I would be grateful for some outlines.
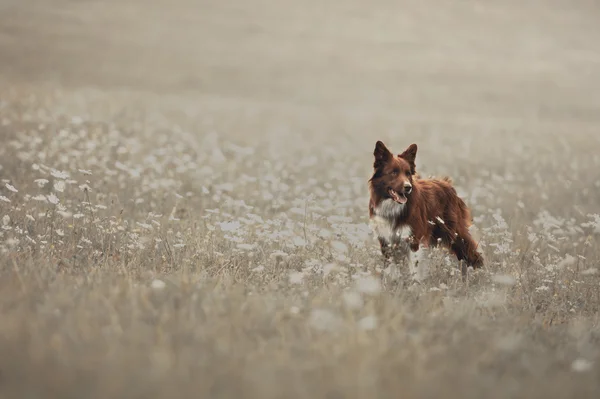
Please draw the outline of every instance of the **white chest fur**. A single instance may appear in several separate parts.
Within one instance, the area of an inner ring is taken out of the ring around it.
[[[391,199],[386,199],[374,208],[374,214],[370,221],[371,228],[377,237],[386,239],[388,242],[397,241],[403,236],[408,236],[410,233],[410,228],[397,226],[395,224],[396,219],[405,211],[405,204],[399,204]]]

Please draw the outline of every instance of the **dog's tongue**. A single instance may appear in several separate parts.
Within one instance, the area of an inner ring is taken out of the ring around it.
[[[398,194],[395,190],[391,189],[390,188],[389,193],[390,195],[394,201],[400,204],[405,204],[407,201],[407,197],[403,194]]]

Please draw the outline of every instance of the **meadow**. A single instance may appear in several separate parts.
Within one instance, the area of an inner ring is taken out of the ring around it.
[[[89,398],[209,397],[214,398],[566,398],[596,398],[600,391],[600,235],[600,137],[597,132],[600,83],[597,28],[592,28],[593,4],[567,12],[561,2],[512,3],[429,7],[406,1],[406,25],[387,19],[396,6],[384,1],[369,15],[357,1],[339,14],[335,0],[319,8],[296,4],[293,11],[263,0],[250,8],[237,1],[228,6],[204,3],[206,14],[186,14],[192,5],[184,0],[170,10],[129,1],[89,10],[96,2],[47,9],[38,2],[29,15],[16,4],[0,44],[0,138],[0,397]],[[398,286],[382,278],[380,249],[368,226],[368,180],[372,171],[372,151],[378,139],[398,153],[411,143],[418,143],[417,170],[423,175],[450,176],[474,215],[475,232],[487,264],[463,282],[455,261],[443,251],[432,251],[426,275],[415,282],[404,273]],[[148,36],[151,30],[132,9],[146,16],[179,23],[170,37]],[[403,59],[394,56],[387,38],[394,34],[404,37]],[[57,37],[49,49],[42,40],[49,31]],[[115,18],[111,33],[102,30],[109,15]],[[516,30],[514,19],[536,18]],[[195,47],[178,40],[196,34]],[[317,21],[312,36],[301,28]],[[19,31],[27,19],[36,29]],[[438,31],[423,27],[432,18]],[[95,49],[105,48],[103,65]],[[229,50],[216,48],[215,37]],[[475,35],[485,25],[488,36]]]

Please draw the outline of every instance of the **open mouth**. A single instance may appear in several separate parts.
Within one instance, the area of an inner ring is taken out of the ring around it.
[[[394,190],[390,188],[389,190],[388,188],[388,193],[392,199],[396,202],[400,204],[404,204],[407,202],[407,198],[405,194],[403,193],[399,193]]]

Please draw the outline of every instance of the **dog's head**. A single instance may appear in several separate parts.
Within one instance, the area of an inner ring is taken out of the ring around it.
[[[389,198],[400,204],[405,204],[413,190],[413,177],[416,173],[415,166],[415,162],[417,150],[417,144],[412,144],[402,153],[395,157],[381,141],[377,141],[374,152],[374,173],[370,181],[374,191],[382,198],[386,199]]]

